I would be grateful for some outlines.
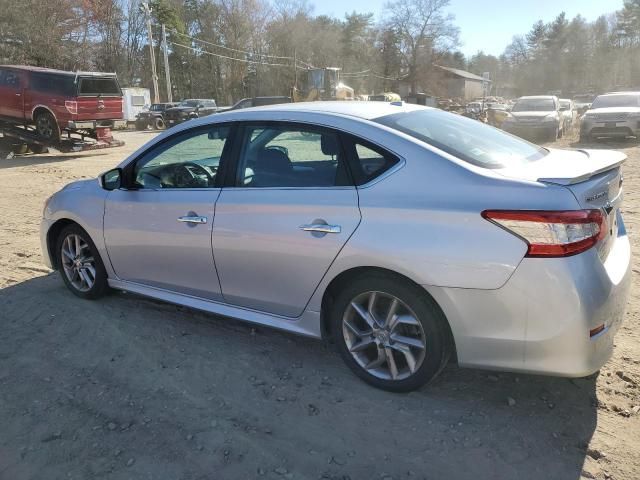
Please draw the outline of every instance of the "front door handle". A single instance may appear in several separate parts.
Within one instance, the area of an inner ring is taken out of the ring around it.
[[[188,216],[182,216],[177,219],[179,222],[197,224],[206,224],[207,222],[207,217],[201,216],[190,215]]]
[[[299,226],[299,228],[304,231],[312,232],[327,233],[337,234],[341,233],[341,226],[337,225],[319,224],[307,224]]]

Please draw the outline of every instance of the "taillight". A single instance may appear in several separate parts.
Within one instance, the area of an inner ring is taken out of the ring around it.
[[[71,115],[72,114],[77,114],[78,109],[77,106],[77,101],[65,101],[65,107]]]
[[[591,210],[565,211],[520,211],[488,210],[481,213],[483,217],[521,238],[528,244],[527,257],[564,257],[578,254],[587,250],[593,246],[606,235],[606,219],[600,210]]]

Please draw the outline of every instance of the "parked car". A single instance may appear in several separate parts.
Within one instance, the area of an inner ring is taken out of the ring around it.
[[[66,285],[77,297],[93,299],[114,288],[308,336],[332,338],[346,363],[357,375],[374,386],[396,391],[414,390],[434,378],[452,356],[464,366],[582,377],[598,370],[612,353],[614,336],[623,319],[630,283],[630,246],[620,209],[622,200],[622,153],[609,150],[548,150],[461,116],[417,105],[376,102],[317,102],[238,110],[195,120],[163,133],[100,178],[77,181],[54,194],[45,205],[41,227],[42,250],[47,264],[60,271]]]
[[[580,127],[580,140],[585,141],[599,137],[616,137],[621,138],[640,135],[640,92],[619,92],[606,94],[596,97],[590,109],[582,116]]]
[[[68,130],[73,131],[82,130],[92,134],[98,126],[112,128],[126,125],[123,119],[123,110],[122,93],[115,74],[95,72],[69,72],[36,67],[18,66],[0,66],[0,120],[19,125],[27,124],[34,126],[37,133],[41,138],[54,144],[59,142],[62,131]]]
[[[573,101],[569,99],[559,99],[560,103],[560,111],[562,115],[563,123],[563,133],[569,132],[577,122],[578,118],[577,110],[575,108]]]
[[[525,96],[517,99],[510,112],[510,116],[506,118],[502,124],[502,128],[506,131],[525,138],[537,137],[541,136],[547,140],[554,141],[563,135],[563,122],[558,98],[554,96]]]
[[[245,98],[237,102],[232,106],[228,108],[221,110],[219,107],[219,112],[224,111],[241,109],[262,106],[279,104],[288,103],[292,103],[292,98],[287,96],[265,96],[259,97]]]
[[[590,94],[577,94],[579,95],[574,95],[573,99],[575,107],[579,115],[583,115],[591,106],[596,95]]]
[[[164,113],[164,117],[167,128],[181,123],[190,119],[202,117],[216,113],[217,109],[215,100],[209,99],[188,99],[179,103],[178,106],[166,109]]]
[[[148,108],[139,113],[136,119],[136,129],[141,130],[145,130],[151,127],[158,130],[166,128],[167,123],[164,117],[166,110],[179,106],[178,103],[159,103],[150,105]]]

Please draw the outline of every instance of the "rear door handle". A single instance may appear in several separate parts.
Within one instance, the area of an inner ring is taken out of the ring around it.
[[[327,233],[337,234],[341,233],[341,226],[337,225],[319,224],[307,224],[299,226],[299,228],[304,231],[312,232]]]
[[[179,222],[197,224],[206,224],[207,222],[207,217],[201,216],[182,216],[177,219]]]

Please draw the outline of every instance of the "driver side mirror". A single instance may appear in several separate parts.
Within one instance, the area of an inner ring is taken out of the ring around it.
[[[109,191],[115,190],[121,187],[122,181],[122,170],[119,168],[115,168],[103,174],[99,177],[99,182],[101,187],[106,190]]]

